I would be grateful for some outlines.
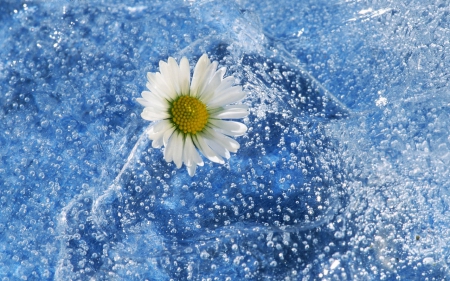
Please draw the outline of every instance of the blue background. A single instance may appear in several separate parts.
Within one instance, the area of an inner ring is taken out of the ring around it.
[[[444,1],[355,1],[290,0],[182,1],[0,1],[0,280],[442,280],[449,278],[449,221],[450,105],[449,86],[450,6]],[[224,166],[208,162],[192,177],[163,160],[161,149],[153,149],[144,132],[149,123],[140,117],[141,107],[135,100],[145,88],[146,72],[157,72],[159,59],[188,57],[192,66],[204,52],[239,80],[249,95],[243,102],[250,107],[250,116],[242,121],[249,127],[247,134],[237,139],[242,147]]]

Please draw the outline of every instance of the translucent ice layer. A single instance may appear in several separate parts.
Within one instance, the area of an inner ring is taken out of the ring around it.
[[[450,31],[447,26],[448,4],[399,1],[239,1],[116,1],[106,3],[82,1],[4,1],[0,6],[0,272],[1,280],[319,280],[440,280],[448,278],[449,234],[449,138],[448,57],[445,53]],[[250,107],[250,115],[243,120],[250,130],[239,141],[242,148],[223,165],[206,162],[192,179],[186,171],[164,161],[161,149],[153,149],[146,135],[148,123],[138,117],[142,108],[135,100],[145,88],[146,72],[157,72],[159,59],[188,57],[193,65],[204,52],[227,68],[249,94],[243,102]]]

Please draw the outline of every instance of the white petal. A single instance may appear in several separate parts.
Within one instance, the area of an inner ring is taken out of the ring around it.
[[[150,107],[152,104],[148,101],[142,98],[136,98],[136,101],[145,107]]]
[[[190,71],[189,62],[187,58],[185,57],[183,57],[180,62],[180,74],[179,78],[180,88],[181,94],[187,95],[189,92],[190,88]]]
[[[176,146],[181,145],[178,141],[177,134],[175,133],[173,134],[171,134],[171,136],[168,140],[168,141],[167,145],[165,145],[164,156],[164,160],[165,158],[166,162],[172,162],[174,159],[174,154],[176,147]]]
[[[173,159],[172,154],[171,148],[172,150],[171,140],[167,146],[165,146],[163,155],[166,162],[172,162]]]
[[[220,92],[216,92],[214,96],[208,104],[208,107],[212,108],[217,107],[222,107],[229,104],[240,101],[242,99],[246,96],[246,92],[242,92],[242,87],[238,86],[233,87],[227,89],[229,90],[224,90]]]
[[[210,119],[210,124],[211,124],[220,132],[222,132],[227,135],[234,136],[239,136],[244,134],[247,130],[247,126],[242,123],[233,121],[227,121],[216,119]]]
[[[169,141],[169,140],[173,134],[175,130],[175,127],[174,126],[172,127],[166,131],[164,132],[163,139],[164,146],[167,146]]]
[[[202,80],[201,80],[204,75],[206,71],[206,70],[210,64],[210,60],[206,54],[205,54],[200,57],[200,58],[195,66],[190,90],[191,94],[192,95],[197,92],[198,89]]]
[[[179,67],[177,63],[173,57],[169,57],[168,62],[169,70],[171,75],[170,78],[171,81],[175,91],[179,96],[180,93],[180,85],[179,81],[180,71]]]
[[[216,72],[217,67],[218,63],[215,61],[213,62],[212,62],[206,70],[205,74],[204,75],[199,82],[199,86],[197,92],[194,96],[195,96],[199,97],[205,90],[208,86],[212,78]]]
[[[210,99],[214,96],[214,93],[218,86],[219,86],[226,71],[226,68],[221,68],[220,70],[216,71],[214,75],[208,83],[205,88],[204,87],[200,93],[199,91],[199,97],[204,103],[208,103]]]
[[[248,106],[244,105],[232,105],[230,106],[226,106],[220,110],[214,113],[210,114],[211,119],[212,118],[223,119],[242,118],[248,116],[249,112],[248,111]]]
[[[156,121],[166,119],[170,117],[170,115],[166,112],[158,110],[154,110],[153,108],[147,107],[146,107],[141,114],[141,117],[146,120],[152,121]]]
[[[161,147],[164,143],[164,133],[165,135],[167,131],[173,132],[174,129],[172,123],[169,123],[171,122],[167,120],[163,120],[153,124],[150,128],[149,132],[148,133],[149,139],[153,140],[152,145],[152,147],[157,148]]]
[[[160,100],[166,100],[166,101],[170,99],[170,96],[167,95],[168,90],[165,90],[165,91],[160,87],[168,88],[163,84],[159,85],[160,83],[157,84],[157,85],[151,82],[147,82],[146,85],[147,89],[151,90],[149,91],[151,92],[158,96]],[[157,79],[155,75],[155,80]],[[162,85],[164,86],[161,86]]]
[[[143,91],[141,94],[142,97],[146,100],[150,102],[154,100],[154,99],[158,97],[155,93],[154,95],[151,91]]]
[[[148,135],[149,139],[154,141],[158,139],[162,138],[165,132],[166,131],[153,132],[155,131],[150,130],[148,133]]]
[[[148,86],[153,86],[156,90],[162,97],[163,98],[167,100],[171,100],[175,99],[177,95],[171,84],[172,82],[169,78],[167,81],[165,77],[163,74],[159,73],[155,73],[154,75],[149,75],[148,77],[151,85]],[[167,66],[164,68],[166,69],[169,67]],[[164,65],[168,65],[165,62]]]
[[[191,136],[187,136],[185,140],[185,145],[183,153],[183,162],[184,162],[186,166],[198,165],[203,166],[203,161],[195,147],[193,143],[192,138]]]
[[[177,132],[176,131],[172,137],[173,139],[174,137],[174,145],[175,145],[173,149],[173,160],[177,167],[177,168],[181,168],[181,167],[183,163],[183,157],[184,143],[183,136],[181,133]]]
[[[225,78],[221,81],[221,82],[219,86],[217,87],[215,91],[216,93],[220,93],[221,91],[226,90],[232,87],[234,83],[235,79],[233,76],[229,76]]]
[[[176,93],[174,86],[174,80],[177,74],[177,73],[173,71],[173,70],[169,65],[168,63],[162,60],[160,60],[159,65],[160,74],[162,75],[163,81],[164,79],[166,85],[171,91]]]
[[[208,158],[210,161],[222,164],[224,163],[224,160],[207,145],[203,137],[199,135],[195,135],[193,138],[193,141],[196,146],[206,158]]]
[[[217,67],[217,62],[210,63],[210,62],[206,55],[203,55],[199,60],[195,68],[190,91],[190,95],[195,97],[199,96],[208,84],[215,72]]]
[[[186,166],[190,166],[195,165],[193,160],[192,153],[192,148],[193,146],[192,141],[190,136],[186,136],[185,140],[182,160],[183,162]],[[195,148],[194,149],[195,151]]]
[[[158,135],[159,137],[153,140],[152,143],[152,147],[155,148],[159,148],[163,146],[163,134],[160,134]]]
[[[156,94],[152,92],[147,91],[143,91],[141,94],[144,99],[150,103],[150,106],[155,106],[164,108],[168,108],[169,106],[167,100],[162,98]]]
[[[231,158],[230,157],[230,154],[228,150],[214,139],[211,139],[205,138],[206,142],[210,147],[211,149],[221,156],[227,159]]]
[[[197,165],[194,165],[190,166],[186,166],[188,171],[188,174],[192,177],[194,176],[196,171]]]
[[[168,111],[167,107],[157,106],[159,105],[153,104],[148,106],[147,106],[142,110],[144,111],[160,113],[167,113],[168,115]]]
[[[150,132],[158,133],[159,132],[164,132],[169,129],[173,127],[173,125],[170,121],[166,119],[167,120],[162,120],[156,123],[154,123],[150,129]]]
[[[221,144],[224,148],[231,152],[236,152],[240,148],[240,144],[238,142],[231,138],[223,134],[211,129],[208,129],[203,132],[206,138],[213,139],[217,142]]]
[[[169,99],[169,97],[167,93],[169,92],[169,89],[161,77],[162,77],[160,73],[152,73],[148,72],[147,75],[148,82],[146,83],[146,87],[153,93],[157,95],[162,99]]]

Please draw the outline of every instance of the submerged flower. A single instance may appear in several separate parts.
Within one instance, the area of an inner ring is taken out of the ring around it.
[[[184,56],[178,65],[174,58],[169,57],[168,62],[160,61],[160,72],[152,73],[147,73],[148,82],[146,86],[149,91],[142,91],[142,97],[136,100],[145,107],[141,115],[144,119],[157,122],[152,124],[149,133],[149,138],[153,140],[152,145],[155,149],[165,145],[164,157],[167,162],[174,162],[179,169],[185,163],[190,176],[194,176],[197,166],[203,166],[204,162],[200,156],[198,150],[211,161],[223,164],[224,158],[228,159],[231,152],[236,152],[240,146],[232,137],[242,135],[247,131],[247,127],[242,123],[223,120],[227,119],[242,118],[248,115],[248,109],[246,105],[228,105],[243,99],[246,95],[240,86],[233,86],[234,80],[232,76],[223,78],[226,68],[217,69],[217,61],[211,63],[206,54],[200,58],[195,67],[191,83],[189,61]]]

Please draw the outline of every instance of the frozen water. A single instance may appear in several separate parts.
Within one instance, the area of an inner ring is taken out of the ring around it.
[[[422,280],[444,280],[449,278],[450,233],[449,210],[450,118],[448,38],[450,6],[444,1],[324,1],[320,0],[282,1],[143,1],[22,1],[3,0],[0,4],[0,202],[0,280]],[[242,147],[224,166],[207,162],[193,178],[162,159],[162,150],[153,148],[144,133],[149,123],[139,117],[142,107],[134,101],[145,87],[145,72],[156,71],[160,59],[188,57],[192,64],[205,52],[237,78],[249,94],[245,101],[252,113],[244,120],[250,131],[238,140]]]

